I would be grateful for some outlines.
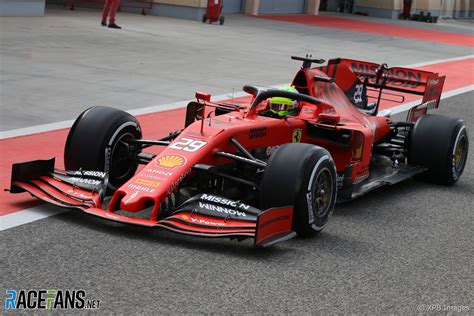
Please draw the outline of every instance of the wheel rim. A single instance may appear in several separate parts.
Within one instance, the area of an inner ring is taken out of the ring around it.
[[[110,179],[121,180],[129,177],[132,172],[134,172],[135,160],[133,153],[130,149],[130,147],[126,141],[127,140],[135,139],[136,137],[130,133],[126,133],[121,135],[115,143],[112,149],[111,156],[111,160]]]
[[[467,155],[467,140],[464,134],[459,139],[456,145],[454,152],[454,167],[457,174],[460,174],[463,170],[466,161]]]
[[[318,218],[324,218],[327,214],[329,212],[332,201],[333,190],[331,173],[327,168],[323,168],[318,174],[314,183],[313,196],[313,211],[314,215]]]

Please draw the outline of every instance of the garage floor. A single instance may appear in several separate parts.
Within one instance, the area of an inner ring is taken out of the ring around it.
[[[195,21],[122,13],[118,14],[118,23],[123,26],[123,31],[100,27],[100,12],[83,9],[72,11],[60,8],[48,10],[44,18],[0,18],[0,58],[2,74],[0,131],[72,119],[83,110],[92,105],[106,105],[126,109],[148,107],[192,98],[196,90],[208,91],[214,94],[222,94],[240,90],[244,84],[274,85],[290,81],[300,64],[288,60],[291,55],[302,55],[308,53],[327,59],[337,57],[368,59],[393,65],[406,65],[427,61],[472,54],[472,48],[455,45],[440,45],[436,43],[332,28],[318,27],[260,19],[238,15],[228,15],[225,26],[203,24]],[[453,32],[452,27],[445,28]]]

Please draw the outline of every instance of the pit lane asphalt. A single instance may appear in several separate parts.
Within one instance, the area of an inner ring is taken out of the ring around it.
[[[101,299],[101,312],[139,313],[146,312],[175,313],[286,313],[318,312],[347,313],[417,313],[419,306],[436,304],[474,307],[473,292],[473,272],[474,252],[472,238],[474,183],[474,163],[471,149],[465,172],[455,187],[445,187],[412,181],[379,190],[352,202],[337,206],[333,218],[325,230],[317,238],[291,240],[266,249],[253,248],[250,241],[239,243],[228,240],[197,239],[156,230],[122,225],[101,220],[76,212],[70,212],[0,232],[1,248],[0,268],[2,289],[85,289],[88,299]],[[464,118],[471,134],[474,129],[473,92],[443,100],[441,113]]]

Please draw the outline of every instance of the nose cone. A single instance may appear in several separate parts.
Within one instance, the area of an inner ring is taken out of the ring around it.
[[[120,209],[129,211],[133,212],[137,212],[143,210],[146,206],[147,201],[154,201],[153,195],[156,193],[156,189],[153,187],[159,187],[159,183],[151,181],[141,184],[137,183],[142,183],[141,179],[136,179],[134,183],[129,183],[126,187],[127,190],[123,192],[125,193],[120,202]]]
[[[179,184],[189,173],[191,169],[192,163],[189,163],[189,159],[180,154],[163,154],[157,157],[146,166],[143,169],[120,188],[121,196],[120,205],[120,209],[135,212],[141,211],[152,202],[159,204],[177,188]]]

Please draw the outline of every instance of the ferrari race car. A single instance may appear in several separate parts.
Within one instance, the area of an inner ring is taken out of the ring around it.
[[[468,154],[468,139],[465,123],[460,119],[426,113],[438,107],[445,78],[435,73],[347,59],[334,59],[321,66],[326,61],[307,57],[291,57],[304,63],[292,81],[295,91],[244,86],[243,90],[251,96],[251,101],[244,104],[211,102],[211,94],[196,92],[196,100],[187,105],[184,129],[173,132],[158,140],[144,140],[138,119],[127,113],[110,107],[91,107],[79,115],[69,132],[64,149],[65,170],[56,169],[54,159],[13,164],[10,193],[27,192],[44,201],[61,207],[79,210],[111,221],[160,228],[187,235],[207,237],[226,237],[239,240],[253,238],[256,246],[266,246],[297,236],[310,236],[319,232],[327,225],[337,201],[342,202],[356,198],[376,188],[393,184],[414,177],[446,185],[453,185],[462,174]],[[411,107],[405,120],[392,120],[390,111],[378,109],[382,101],[401,102],[410,94],[421,97],[422,101]],[[269,101],[273,98],[290,99],[298,105],[296,113],[282,117],[269,116]],[[149,146],[163,146],[159,155],[145,152]]]

